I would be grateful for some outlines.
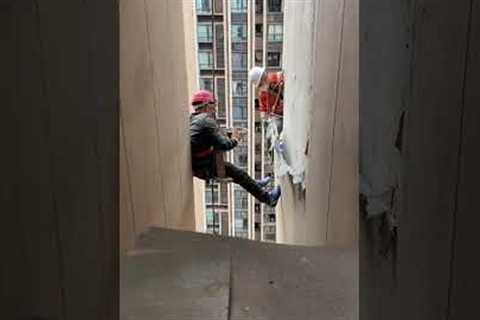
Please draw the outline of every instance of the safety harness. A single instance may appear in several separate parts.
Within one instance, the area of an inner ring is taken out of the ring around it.
[[[278,107],[280,98],[281,97],[284,83],[283,79],[282,81],[278,82],[275,86],[269,85],[269,87],[265,92],[271,95],[275,95],[275,100],[273,104],[270,104],[268,100],[267,101],[267,115],[269,116],[284,117],[274,112]]]

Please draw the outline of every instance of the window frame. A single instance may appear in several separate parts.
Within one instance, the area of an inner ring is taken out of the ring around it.
[[[269,13],[282,13],[283,11],[283,7],[284,1],[282,0],[280,0],[280,4],[278,12],[277,10],[271,10],[272,6],[271,3],[277,0],[267,0],[267,9]]]
[[[212,0],[196,0],[195,3],[195,8],[196,14],[201,15],[207,15],[212,14]],[[199,9],[199,5],[198,5],[200,1],[208,1],[209,11],[200,11]]]
[[[248,194],[242,190],[235,190],[234,195],[235,214],[240,213],[241,213],[243,219],[243,215],[245,211],[248,211]],[[240,206],[237,205],[240,204]]]
[[[213,187],[214,191],[214,195],[213,196],[216,201],[212,202],[211,198],[213,197],[210,194],[212,190],[212,186],[205,186],[205,205],[208,206],[220,205],[222,204],[221,199],[221,188],[219,184],[214,182]]]
[[[198,22],[197,25],[197,39],[198,43],[211,43],[213,44],[215,38],[213,32],[214,34],[211,23],[207,22]],[[210,35],[209,33],[210,39],[210,40],[205,41],[201,39],[200,34],[199,36],[200,27],[207,27],[210,31]]]
[[[234,43],[243,43],[247,42],[248,38],[248,31],[247,24],[241,23],[232,23],[231,26],[231,41]],[[237,32],[234,32],[234,28],[237,27],[242,27],[243,31],[243,38],[238,38],[235,36],[233,35],[237,35]]]
[[[235,71],[243,71],[247,70],[248,66],[248,54],[243,52],[232,52],[232,70]],[[243,66],[237,67],[235,65],[235,61],[234,57],[238,55],[241,55],[242,59],[241,59],[242,65]]]
[[[245,107],[241,106],[233,106],[232,111],[232,116],[235,122],[236,121],[243,122],[248,120],[248,112],[247,112]],[[240,112],[242,117],[236,117],[240,114]],[[238,110],[238,114],[237,112]]]
[[[261,38],[263,37],[263,33],[264,25],[263,23],[256,23],[255,26],[255,35],[257,38]]]
[[[226,38],[224,29],[223,31],[224,26],[224,22],[215,21],[214,24],[213,37],[212,48],[215,52],[214,57],[214,63],[215,69],[222,70],[224,70],[227,63],[226,61],[225,52],[225,40]],[[222,42],[223,40],[223,50],[222,55],[224,64],[223,67],[218,66],[217,41],[218,36],[217,31],[217,27],[219,24],[222,28],[223,32],[222,36],[223,36]]]
[[[243,98],[244,98],[248,96],[248,84],[246,80],[240,79],[234,79],[236,80],[232,80],[232,97]],[[237,85],[235,84],[240,83],[238,82],[243,83],[243,91],[241,95],[239,95],[237,90],[236,89]]]
[[[282,63],[282,52],[276,51],[272,51],[274,52],[267,52],[267,57],[266,61],[267,67],[272,67],[276,68],[281,67]],[[271,55],[272,54],[278,54],[279,58],[278,61],[278,65],[272,65],[270,64],[269,55]]]
[[[256,65],[262,66],[263,64],[263,49],[256,49],[254,55],[254,60]]]
[[[247,0],[231,0],[230,4],[232,13],[246,13],[248,10],[248,4]],[[242,2],[243,6],[238,7],[233,5],[235,4],[233,3],[237,4],[240,2]]]
[[[223,107],[223,114],[221,115],[219,114],[220,106],[218,103],[217,108],[216,114],[218,119],[225,119],[226,121],[227,113],[227,100],[226,95],[227,97],[226,89],[227,91],[226,84],[227,86],[225,76],[221,75],[223,76],[216,76],[214,85],[215,87],[215,97],[219,103],[220,100],[218,87],[219,89],[219,82],[223,80],[223,88],[224,92],[223,101],[224,106]]]
[[[214,87],[213,87],[214,85],[213,81],[213,77],[209,76],[201,76],[199,79],[199,89],[202,90],[208,90],[212,92],[213,92]],[[202,81],[204,81],[206,80],[210,81],[212,86],[211,89],[207,88],[204,86],[202,86]]]
[[[263,4],[263,0],[256,0],[255,3],[255,13],[261,15],[259,14],[263,14],[264,7]]]
[[[217,11],[216,8],[217,10],[216,4],[216,0],[212,0],[212,7],[213,9],[215,14],[223,14],[224,8],[223,4],[223,0],[219,1],[222,3],[221,6],[221,10]]]
[[[214,57],[213,50],[211,49],[201,49],[199,50],[198,51],[198,65],[200,70],[213,70],[214,68]],[[201,66],[200,59],[200,55],[204,53],[209,53],[211,57],[211,66],[208,68],[202,68]]]
[[[282,42],[283,40],[283,33],[284,29],[283,28],[283,24],[277,23],[271,23],[273,24],[268,24],[267,35],[267,41],[270,42]],[[275,32],[272,32],[272,27],[273,27]],[[278,29],[280,29],[280,32],[278,32]]]
[[[206,232],[213,232],[214,227],[216,231],[221,233],[222,223],[222,212],[220,211],[215,210],[215,215],[211,208],[205,210],[205,226]],[[211,219],[209,219],[209,216],[211,216]],[[215,220],[215,224],[213,223],[214,221]],[[213,217],[216,216],[215,219]]]

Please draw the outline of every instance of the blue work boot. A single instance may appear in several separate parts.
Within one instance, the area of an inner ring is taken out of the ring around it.
[[[256,180],[257,183],[260,187],[265,188],[269,183],[271,179],[270,176],[267,176],[262,179],[258,180]]]
[[[277,186],[271,190],[268,194],[269,196],[269,200],[268,205],[272,207],[274,207],[276,206],[281,195],[281,190],[280,186]]]

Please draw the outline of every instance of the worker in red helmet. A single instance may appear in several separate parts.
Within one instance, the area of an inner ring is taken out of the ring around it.
[[[215,119],[216,105],[216,100],[211,92],[206,90],[201,90],[194,93],[191,103],[193,108],[193,112],[190,117],[190,129],[192,168],[194,176],[207,181],[209,178],[216,177],[216,160],[215,153],[228,151],[234,148],[238,145],[238,134],[234,132],[233,137],[229,138],[220,131]],[[281,192],[279,185],[270,191],[266,191],[265,186],[270,182],[268,178],[257,181],[251,178],[246,172],[229,162],[225,162],[225,172],[226,176],[232,178],[233,182],[240,185],[257,199],[262,202],[273,207],[277,204]]]

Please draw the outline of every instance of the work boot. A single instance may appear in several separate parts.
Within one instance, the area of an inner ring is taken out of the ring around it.
[[[267,176],[262,179],[258,180],[256,180],[256,182],[260,187],[265,188],[269,183],[271,179],[270,176]]]
[[[274,207],[276,206],[281,195],[281,190],[280,186],[277,186],[271,190],[268,194],[269,198],[268,205],[272,207]]]

